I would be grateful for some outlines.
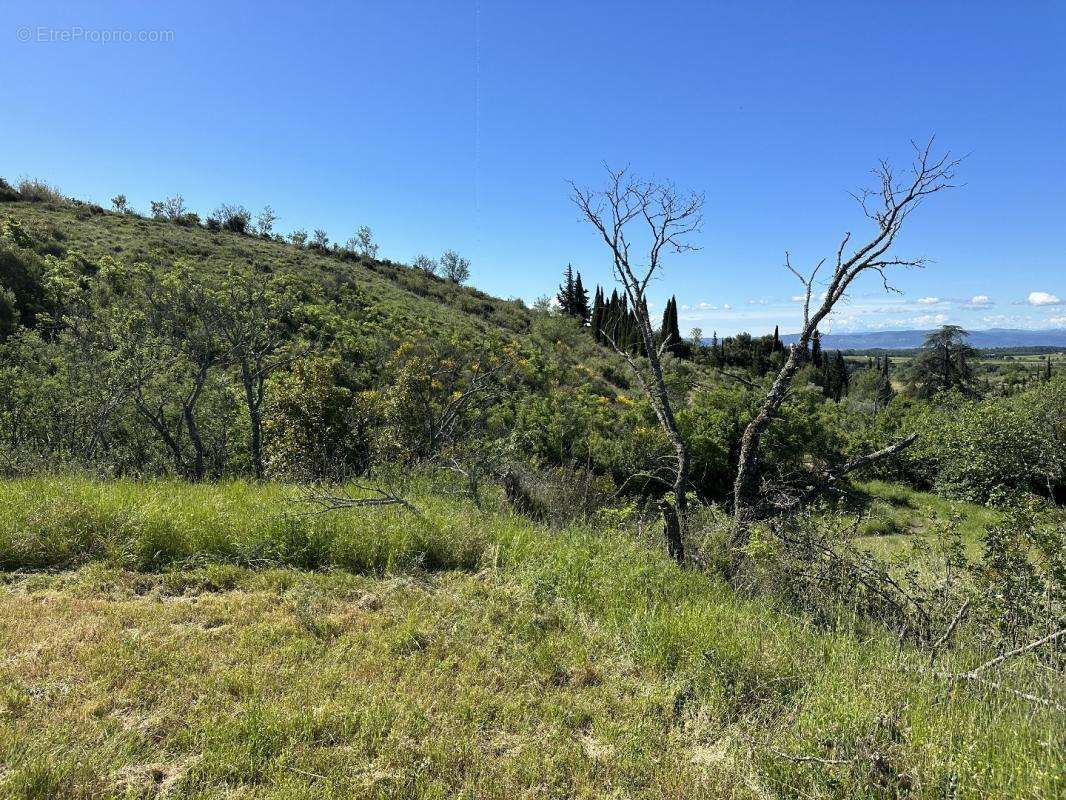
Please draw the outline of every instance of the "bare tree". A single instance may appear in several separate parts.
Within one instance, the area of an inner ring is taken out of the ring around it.
[[[845,234],[837,249],[833,271],[826,284],[824,294],[818,305],[812,308],[812,296],[818,274],[827,259],[821,260],[806,276],[794,268],[787,252],[785,265],[801,282],[805,290],[804,319],[800,335],[790,347],[788,356],[756,414],[743,433],[734,488],[735,525],[732,540],[735,570],[739,568],[741,554],[749,539],[751,524],[762,511],[764,493],[759,480],[759,455],[762,436],[787,398],[794,378],[806,357],[808,345],[817,328],[841,300],[854,280],[864,272],[878,272],[886,289],[891,290],[884,270],[893,267],[919,267],[925,265],[925,259],[907,259],[892,255],[890,251],[905,221],[927,196],[952,187],[956,168],[960,162],[947,154],[937,157],[932,154],[933,139],[922,147],[912,142],[914,157],[909,173],[901,179],[883,159],[874,171],[880,187],[854,194],[864,213],[877,227],[865,243],[849,252],[850,232]],[[856,469],[898,452],[912,442],[913,437],[885,448],[877,453],[855,459],[817,482],[813,491],[804,494],[803,500],[808,501],[852,469]],[[794,508],[795,503],[786,503],[777,507]]]
[[[673,479],[665,482],[673,494],[673,500],[666,499],[660,504],[669,554],[679,562],[684,562],[683,530],[687,507],[689,451],[677,425],[662,366],[662,358],[666,342],[658,344],[647,309],[646,290],[651,280],[663,268],[663,255],[696,249],[686,240],[701,229],[703,196],[699,194],[683,194],[669,184],[645,181],[628,174],[627,170],[614,171],[608,167],[608,182],[603,190],[581,189],[572,183],[572,200],[600,235],[611,253],[615,276],[622,285],[636,319],[647,357],[646,363],[640,363],[629,351],[616,347],[635,373],[674,451]],[[636,255],[635,236],[646,246],[646,254]]]

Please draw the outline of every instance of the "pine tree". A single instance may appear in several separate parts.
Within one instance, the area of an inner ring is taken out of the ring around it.
[[[571,314],[578,319],[579,323],[584,326],[589,324],[591,315],[588,298],[588,292],[583,286],[580,272],[578,272],[573,285],[572,305]]]
[[[977,352],[966,343],[968,333],[959,326],[946,325],[926,336],[921,355],[915,361],[912,376],[916,395],[921,398],[927,398],[938,392],[955,389],[972,396],[976,394],[975,377],[967,360]]]

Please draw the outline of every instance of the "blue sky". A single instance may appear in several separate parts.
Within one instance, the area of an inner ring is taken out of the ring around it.
[[[0,175],[43,177],[70,194],[103,202],[121,191],[143,212],[151,200],[177,193],[203,214],[222,202],[275,207],[281,230],[323,228],[342,242],[364,223],[373,229],[383,256],[403,261],[453,248],[472,258],[474,284],[497,295],[532,299],[553,290],[567,261],[581,271],[587,285],[612,280],[604,250],[569,202],[567,180],[598,184],[605,160],[706,194],[705,225],[695,252],[673,259],[650,294],[655,307],[676,292],[683,327],[719,332],[793,330],[798,322],[797,283],[782,267],[785,250],[801,265],[831,254],[846,229],[858,237],[866,228],[848,192],[866,184],[878,158],[907,159],[910,139],[930,137],[967,158],[960,173],[966,187],[934,198],[912,218],[898,252],[934,260],[927,269],[894,275],[900,295],[886,295],[875,278],[859,283],[832,330],[926,327],[951,320],[974,328],[1066,326],[1066,19],[1063,3],[700,3],[481,2],[428,3],[99,3],[6,2],[0,10],[0,83],[6,91],[0,122]]]

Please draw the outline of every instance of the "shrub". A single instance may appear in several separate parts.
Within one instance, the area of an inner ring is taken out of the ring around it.
[[[340,384],[337,362],[315,356],[297,361],[288,373],[280,377],[275,386],[276,397],[271,411],[263,426],[267,441],[266,456],[269,472],[273,475],[290,479],[321,481],[361,473],[367,466],[369,445],[356,408],[356,399],[350,389]]]
[[[48,203],[59,205],[66,205],[70,201],[56,188],[43,181],[35,179],[22,179],[17,187],[18,199],[25,202]]]
[[[470,277],[470,261],[462,257],[454,251],[448,250],[441,256],[440,263],[441,272],[448,281],[458,284],[465,283]]]
[[[160,201],[151,201],[151,215],[157,219],[163,219],[175,222],[179,222],[186,214],[183,198],[179,195]]]
[[[0,177],[0,202],[16,201],[20,199],[18,191],[7,182],[4,178]]]
[[[248,232],[251,222],[251,214],[244,206],[221,204],[213,213],[209,219],[216,222],[219,230],[225,230],[239,234],[244,234]]]

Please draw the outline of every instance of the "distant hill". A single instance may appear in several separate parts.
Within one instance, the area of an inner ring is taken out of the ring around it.
[[[880,349],[889,350],[910,349],[920,347],[929,330],[898,330],[848,333],[822,334],[821,339],[823,349],[842,350],[865,350]],[[1026,347],[1066,347],[1066,328],[1045,330],[1005,329],[970,330],[969,342],[971,346],[982,349]],[[781,336],[783,343],[789,344],[797,340],[797,333]]]

